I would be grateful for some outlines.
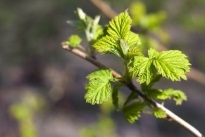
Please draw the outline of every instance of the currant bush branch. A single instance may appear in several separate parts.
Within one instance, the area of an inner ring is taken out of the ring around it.
[[[122,80],[120,82],[126,86],[132,91],[136,92],[143,100],[149,103],[152,107],[163,110],[166,114],[167,116],[167,120],[176,122],[178,124],[183,127],[188,131],[194,135],[194,136],[199,137],[203,137],[201,133],[195,128],[191,125],[178,116],[162,105],[157,102],[153,100],[148,98],[144,93],[137,89],[137,87],[132,84],[134,83],[128,83]],[[79,57],[89,62],[99,68],[109,68],[107,67],[82,51],[76,48],[75,48],[68,46],[70,45],[62,44],[63,49],[70,52]],[[112,74],[115,78],[120,79],[122,76],[114,70],[110,68],[109,69],[111,70]]]

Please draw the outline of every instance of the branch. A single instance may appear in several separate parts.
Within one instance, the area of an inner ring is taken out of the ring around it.
[[[101,0],[90,0],[92,4],[93,4],[99,9],[100,9],[101,12],[110,19],[116,16],[117,14],[108,4]]]
[[[124,83],[122,80],[122,83],[126,85],[130,90],[137,92],[137,94],[141,96],[144,100],[150,103],[153,107],[161,109],[167,114],[167,119],[171,120],[175,122],[183,127],[195,136],[198,137],[202,137],[202,135],[198,130],[188,123],[172,112],[162,105],[153,100],[148,98],[144,93],[139,90],[131,83]],[[64,49],[74,54],[75,55],[79,56],[81,58],[86,60],[99,68],[109,68],[107,67],[85,53],[79,50],[80,49],[73,48],[68,45],[62,45],[63,49]],[[110,69],[111,70],[114,77],[117,78],[121,78],[122,76],[114,70]]]
[[[91,3],[95,6],[106,16],[110,19],[111,19],[117,15],[117,11],[116,13],[107,3],[102,0],[90,0]],[[187,75],[187,77],[201,84],[205,85],[205,74],[196,69],[192,67],[190,71]],[[156,36],[150,35],[150,38],[155,40],[158,43],[158,47],[157,48],[159,51],[168,50],[160,41],[156,39]],[[133,31],[137,33],[139,33],[140,29],[132,28],[132,32]]]

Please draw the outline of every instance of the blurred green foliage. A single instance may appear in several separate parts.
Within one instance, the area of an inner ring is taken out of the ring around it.
[[[143,28],[141,29],[144,29],[149,30],[149,31],[158,27],[160,27],[160,26],[164,21],[166,17],[166,15],[164,11],[160,11],[155,13],[149,14],[146,13],[146,6],[141,2],[135,2],[133,3],[132,3],[129,9],[130,9],[130,13],[133,21],[133,25],[137,25],[141,27]]]
[[[15,118],[18,122],[19,126],[20,134],[21,137],[38,137],[38,135],[36,130],[35,121],[34,123],[35,116],[42,108],[44,104],[44,99],[40,96],[36,94],[32,93],[25,93],[18,102],[14,103],[10,106],[10,112],[11,116]]]
[[[78,35],[73,34],[73,35],[70,36],[67,41],[63,42],[63,44],[65,44],[69,45],[73,47],[78,47],[80,44],[82,40]]]
[[[191,31],[197,31],[204,32],[205,30],[205,1],[203,0],[187,0],[185,4],[179,9],[179,16],[176,17],[179,23],[181,23],[182,26]]]
[[[135,2],[131,3],[129,10],[130,10],[131,17],[133,21],[132,23],[133,27],[138,28],[135,30],[137,30],[140,35],[140,36],[142,43],[142,50],[146,51],[148,49],[151,47],[157,49],[159,44],[159,39],[162,43],[166,43],[169,41],[169,37],[167,32],[163,30],[162,25],[164,24],[167,17],[166,12],[161,10],[149,13],[147,7],[144,2],[140,1],[133,1]],[[158,39],[150,37],[150,34],[155,36]]]
[[[111,101],[108,101],[100,105],[100,108],[101,112],[99,116],[98,115],[98,120],[96,122],[81,129],[80,133],[80,137],[100,137],[104,136],[109,137],[118,137],[117,131],[116,130],[116,126],[114,121],[111,115],[114,110],[113,105]]]

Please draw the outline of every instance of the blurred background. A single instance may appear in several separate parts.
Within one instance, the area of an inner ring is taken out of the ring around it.
[[[101,15],[101,25],[106,23],[110,20],[88,0],[20,0],[16,1],[6,0],[1,0],[0,3],[0,137],[106,137],[174,137],[191,137],[192,135],[175,123],[160,119],[156,119],[150,115],[143,115],[140,120],[133,124],[129,124],[124,120],[122,112],[116,112],[109,103],[102,106],[94,106],[85,103],[84,96],[85,91],[84,86],[86,82],[85,76],[97,68],[91,64],[68,52],[64,51],[61,47],[61,42],[67,39],[69,36],[77,31],[66,23],[67,20],[77,20],[74,10],[78,7],[82,8],[89,16]],[[145,33],[157,36],[158,41],[169,49],[178,49],[183,51],[189,58],[192,66],[203,73],[205,73],[205,0],[175,0],[169,1],[157,0],[153,1],[149,0],[105,0],[113,9],[119,13],[129,8],[134,21],[132,24],[144,30],[140,36],[143,40],[144,45],[150,45],[157,48],[157,42],[146,37]],[[186,93],[188,97],[188,101],[184,102],[181,106],[177,106],[172,102],[167,102],[165,106],[171,110],[205,134],[205,107],[204,102],[205,96],[203,80],[201,83],[188,78],[188,81],[172,82],[164,80],[157,85],[162,88],[167,88],[172,87],[176,89],[180,89]],[[115,58],[109,56],[104,58],[100,58],[105,64],[119,71],[121,70],[119,61]],[[141,16],[145,17],[143,21],[139,17]]]

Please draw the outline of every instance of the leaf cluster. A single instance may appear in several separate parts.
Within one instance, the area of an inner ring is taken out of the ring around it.
[[[86,91],[85,98],[86,102],[92,104],[101,104],[111,98],[116,109],[122,109],[125,117],[128,122],[132,123],[139,119],[145,108],[149,108],[153,113],[154,116],[158,118],[166,118],[166,113],[159,109],[153,108],[148,102],[144,100],[134,91],[132,91],[125,101],[123,106],[120,106],[119,103],[118,93],[120,88],[125,84],[131,83],[134,78],[141,86],[142,92],[150,99],[165,101],[166,100],[171,99],[175,101],[178,106],[184,101],[188,99],[183,92],[179,90],[169,89],[165,89],[165,90],[153,88],[153,85],[157,82],[163,77],[172,81],[179,81],[182,79],[186,80],[186,74],[190,69],[190,64],[185,54],[178,50],[172,50],[159,52],[152,48],[149,49],[146,57],[141,50],[141,43],[139,35],[131,31],[132,20],[128,13],[128,11],[124,11],[114,18],[107,24],[105,29],[103,29],[107,31],[100,36],[96,33],[93,33],[92,39],[95,39],[95,41],[91,48],[102,54],[112,54],[122,59],[125,67],[125,71],[121,78],[117,79],[113,77],[111,70],[104,68],[102,68],[93,72],[87,76],[88,82],[85,87]],[[89,27],[89,22],[90,18],[81,10],[78,9],[78,14],[82,22],[83,20],[85,24],[85,32]],[[101,26],[97,24],[100,21],[96,18],[90,22],[96,24],[93,26]]]
[[[139,35],[134,33],[131,31],[130,30],[132,21],[127,11],[126,11],[122,13],[109,22],[107,29],[107,35],[106,35],[97,41],[93,46],[97,51],[103,54],[113,54],[121,58],[126,60],[126,59],[134,56],[140,54],[139,46],[141,43],[140,38],[139,40]]]

